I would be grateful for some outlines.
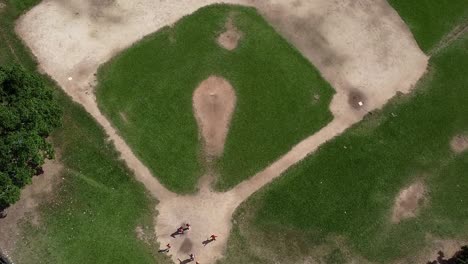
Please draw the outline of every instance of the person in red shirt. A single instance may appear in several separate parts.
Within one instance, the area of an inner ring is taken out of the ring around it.
[[[177,230],[179,234],[184,234],[184,227],[182,226],[177,229]]]
[[[171,245],[169,244],[167,244],[165,249],[160,250],[159,252],[166,253],[168,253],[171,247]]]

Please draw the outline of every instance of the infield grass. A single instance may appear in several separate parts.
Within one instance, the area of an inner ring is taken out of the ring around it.
[[[202,9],[182,19],[170,28],[165,28],[141,41],[119,55],[100,69],[97,96],[99,106],[136,153],[165,186],[174,191],[184,193],[194,191],[199,177],[203,175],[203,164],[197,126],[192,109],[192,94],[199,83],[211,75],[217,75],[226,78],[234,87],[237,97],[237,104],[227,138],[224,154],[218,162],[219,175],[217,189],[226,190],[257,172],[286,152],[296,143],[317,131],[332,119],[328,106],[334,91],[321,77],[317,70],[295,49],[273,30],[253,8],[225,5],[213,5]],[[235,25],[244,33],[238,47],[232,52],[224,49],[217,44],[216,38],[223,30],[228,17],[232,18]],[[314,94],[320,95],[320,100],[314,101]]]

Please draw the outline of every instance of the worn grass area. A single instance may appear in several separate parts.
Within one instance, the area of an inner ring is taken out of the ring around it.
[[[224,154],[218,163],[220,172],[217,188],[225,190],[257,172],[291,148],[294,144],[323,127],[332,118],[328,108],[333,91],[314,67],[269,26],[252,8],[224,5],[215,5],[201,9],[180,21],[170,28],[166,28],[146,38],[116,57],[99,71],[99,84],[97,96],[100,107],[111,120],[136,153],[161,181],[165,185],[176,192],[190,192],[194,190],[198,178],[203,174],[197,128],[192,109],[192,93],[199,83],[211,75],[220,75],[232,83],[237,95],[237,103],[227,140]],[[216,43],[216,36],[223,31],[225,22],[230,15],[236,25],[244,34],[237,49],[230,53]],[[314,102],[313,94],[320,95],[320,101]]]
[[[257,210],[251,221],[239,214],[235,217],[240,223],[233,230],[245,228],[243,240],[250,241],[254,245],[272,233],[278,234],[276,238],[262,244],[264,249],[275,248],[269,256],[261,255],[260,250],[251,254],[264,260],[280,259],[287,254],[289,260],[297,258],[297,255],[306,254],[320,258],[311,251],[301,251],[300,246],[290,242],[313,237],[319,241],[309,242],[312,248],[330,244],[330,237],[342,237],[346,243],[339,250],[343,253],[347,247],[353,252],[347,260],[361,257],[377,263],[387,263],[402,258],[413,256],[426,245],[426,234],[431,234],[435,237],[468,240],[468,180],[466,176],[468,169],[468,153],[457,155],[450,150],[449,142],[454,135],[468,131],[468,80],[465,75],[468,64],[468,35],[463,37],[431,58],[429,71],[418,84],[416,90],[410,95],[397,98],[381,111],[376,113],[325,145],[264,190],[258,193],[244,205],[246,211]],[[429,190],[429,205],[422,209],[419,217],[396,224],[391,224],[391,213],[394,200],[400,189],[416,179],[423,179]],[[229,244],[228,257],[233,255],[241,248],[236,240]],[[295,234],[299,229],[303,233],[285,241],[281,238]],[[330,256],[331,262],[341,256]],[[235,263],[228,259],[223,263]],[[281,252],[280,248],[291,248]]]
[[[122,162],[118,160],[118,155],[110,143],[106,141],[104,132],[81,107],[74,103],[57,88],[57,97],[64,110],[63,126],[54,133],[52,139],[65,167],[61,177],[61,184],[50,200],[40,206],[40,225],[32,225],[28,219],[23,219],[19,230],[21,239],[16,242],[16,249],[10,255],[16,263],[161,263],[171,263],[166,259],[154,253],[157,247],[154,237],[153,222],[155,201],[147,195],[142,185],[136,182]],[[14,33],[14,20],[23,12],[40,1],[9,0],[0,15],[0,64],[18,63],[31,70],[35,70],[36,63],[28,51]],[[138,239],[135,228],[140,225],[145,233],[145,242]],[[50,85],[54,85],[50,80],[44,77]]]
[[[392,6],[400,15],[409,27],[422,50],[428,53],[442,38],[463,21],[468,22],[468,1],[464,0],[420,0],[416,1],[400,0],[389,0],[389,2]]]

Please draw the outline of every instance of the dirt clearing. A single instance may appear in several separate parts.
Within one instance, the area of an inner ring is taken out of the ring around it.
[[[201,136],[203,140],[203,143],[206,155],[211,156],[218,157],[222,154],[229,127],[230,120],[235,108],[236,98],[234,90],[228,81],[220,77],[212,76],[202,82],[201,82],[193,94],[193,107]]]
[[[218,44],[224,48],[231,51],[237,48],[238,43],[241,39],[243,35],[243,33],[237,29],[232,20],[232,18],[229,18],[225,25],[226,31],[220,34],[217,39]]]
[[[468,135],[464,134],[459,134],[461,135],[457,135],[451,140],[450,144],[452,151],[454,151],[456,153],[461,153],[467,150],[468,150]]]
[[[37,226],[40,222],[38,207],[42,202],[50,200],[53,189],[61,182],[61,173],[63,166],[58,160],[47,160],[43,167],[44,174],[32,178],[32,183],[24,188],[21,192],[20,200],[7,209],[8,216],[0,220],[0,247],[5,253],[9,254],[14,248],[14,246],[20,234],[20,230],[18,226],[22,221],[28,221]]]
[[[406,188],[400,191],[395,201],[392,217],[392,223],[398,223],[405,219],[411,218],[416,216],[420,207],[422,206],[426,199],[426,187],[422,181],[417,181]]]

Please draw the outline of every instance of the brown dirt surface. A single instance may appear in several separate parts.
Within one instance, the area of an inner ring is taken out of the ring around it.
[[[457,136],[453,137],[450,143],[451,149],[456,153],[460,153],[465,151],[468,150],[468,135],[466,134],[462,134],[458,135],[455,135]]]
[[[422,181],[416,181],[416,182],[407,187],[400,191],[395,201],[392,216],[392,223],[398,223],[405,219],[415,217],[419,209],[426,199],[426,187]]]
[[[226,31],[220,34],[217,39],[218,44],[224,48],[231,51],[238,47],[238,43],[241,39],[243,35],[243,33],[237,29],[232,20],[232,18],[229,18],[225,25]]]
[[[223,152],[225,140],[227,135],[231,118],[235,108],[236,100],[236,96],[234,90],[228,81],[221,77],[216,76],[212,76],[201,82],[194,92],[193,95],[193,108],[203,142],[205,153],[209,156],[219,157]]]
[[[19,224],[24,221],[30,222],[34,225],[38,225],[40,222],[40,217],[38,207],[40,204],[51,199],[52,192],[61,181],[61,173],[63,166],[58,160],[47,160],[43,167],[44,174],[33,177],[32,184],[28,185],[22,190],[20,200],[6,210],[8,214],[6,218],[0,220],[0,249],[7,254],[13,250],[16,242],[20,235]]]
[[[256,7],[268,22],[316,66],[322,75],[337,90],[330,107],[335,119],[321,130],[298,144],[278,160],[248,180],[226,193],[216,193],[207,188],[192,196],[179,196],[167,190],[140,161],[98,108],[93,91],[96,71],[100,65],[144,36],[173,23],[203,6],[219,2],[215,0],[137,0],[133,1],[117,0],[44,0],[19,19],[16,30],[37,58],[41,70],[49,75],[76,101],[83,105],[104,129],[130,169],[134,171],[136,177],[160,202],[157,207],[159,214],[156,219],[156,233],[163,246],[173,239],[167,236],[183,221],[193,223],[194,228],[187,236],[192,242],[192,249],[202,263],[213,263],[222,256],[230,232],[232,212],[242,201],[280,175],[288,168],[316,150],[322,144],[341,133],[353,124],[361,120],[366,113],[382,106],[398,92],[408,93],[425,71],[429,59],[418,47],[408,28],[397,14],[385,0],[347,0],[339,1],[317,0],[225,0],[226,3],[242,4]],[[172,252],[173,260],[177,261],[189,243],[182,244],[182,239],[178,239]],[[206,247],[202,247],[200,242],[211,233],[219,234],[221,238]],[[351,91],[359,91],[359,97],[365,98],[363,107],[353,107],[357,97]]]

